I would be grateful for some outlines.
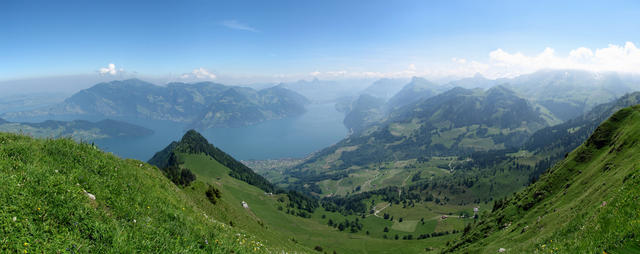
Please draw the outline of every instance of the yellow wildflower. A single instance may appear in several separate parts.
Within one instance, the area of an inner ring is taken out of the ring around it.
[[[29,245],[26,241],[24,244],[23,242],[23,246],[27,247]]]

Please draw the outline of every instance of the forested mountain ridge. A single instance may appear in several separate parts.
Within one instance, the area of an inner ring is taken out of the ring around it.
[[[229,126],[242,126],[301,114],[307,101],[304,97],[294,92],[279,88],[270,88],[257,91],[251,88],[227,86],[210,82],[203,82],[190,84],[184,83],[170,83],[165,86],[159,86],[137,79],[129,79],[98,84],[75,94],[61,103],[48,108],[24,112],[8,113],[4,116],[12,117],[57,116],[64,115],[110,117],[133,117],[146,119],[165,120],[185,123],[202,128]]]
[[[535,131],[546,126],[546,122],[526,101],[504,87],[495,87],[485,92],[480,89],[471,90],[462,88],[455,88],[439,95],[425,99],[392,112],[386,121],[371,126],[365,130],[355,133],[331,147],[325,149],[314,155],[304,164],[299,167],[303,169],[318,161],[324,161],[335,167],[343,168],[375,162],[416,158],[427,156],[458,155],[471,151],[499,149],[519,146]],[[332,162],[325,158],[333,154],[338,155]]]
[[[632,253],[640,249],[640,228],[635,224],[640,218],[640,207],[638,203],[640,176],[637,169],[640,132],[640,105],[619,110],[597,128],[584,144],[573,151],[563,160],[550,169],[534,184],[510,197],[496,201],[491,212],[482,214],[479,220],[465,228],[462,238],[451,245],[447,251],[451,252],[494,253],[501,247],[510,252],[524,252],[595,253]]]

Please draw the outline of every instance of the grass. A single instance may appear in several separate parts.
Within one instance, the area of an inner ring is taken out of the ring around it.
[[[289,249],[279,247],[265,246],[260,240],[243,231],[212,219],[211,214],[202,210],[179,188],[172,183],[156,168],[136,160],[123,160],[113,155],[105,153],[88,144],[80,144],[68,139],[36,139],[19,135],[0,133],[0,251],[16,253],[57,253],[64,252],[131,253],[135,252],[150,253],[184,252],[207,253],[250,253],[257,252],[268,253]],[[95,196],[95,200],[90,199],[85,191]],[[293,250],[305,250],[300,245]]]
[[[537,182],[514,196],[500,209],[486,216],[474,225],[471,231],[455,244],[455,251],[473,253],[493,253],[499,248],[505,248],[510,253],[619,253],[632,252],[640,247],[640,204],[637,199],[640,195],[640,162],[636,156],[640,151],[640,105],[621,110],[600,126],[587,142],[569,154],[567,158],[555,166]]]
[[[403,220],[402,222],[394,221],[394,223],[391,228],[395,230],[406,232],[414,232],[419,221],[417,220]]]

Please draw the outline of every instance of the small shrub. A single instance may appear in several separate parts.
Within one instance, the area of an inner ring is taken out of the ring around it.
[[[215,205],[217,202],[217,201],[221,196],[221,192],[210,184],[205,194],[210,202]]]

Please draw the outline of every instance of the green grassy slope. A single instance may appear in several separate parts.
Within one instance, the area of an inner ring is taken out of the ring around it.
[[[460,234],[454,234],[421,240],[393,240],[393,236],[397,234],[401,237],[411,234],[415,237],[423,233],[431,233],[436,231],[436,224],[443,228],[437,232],[454,229],[446,227],[446,223],[438,223],[437,219],[427,218],[424,226],[420,223],[410,232],[399,230],[392,228],[397,221],[391,222],[371,215],[361,220],[365,229],[360,232],[350,234],[347,230],[342,232],[326,224],[329,219],[339,222],[347,218],[352,221],[360,215],[355,215],[346,217],[337,213],[328,212],[321,208],[315,210],[309,219],[285,213],[289,208],[287,194],[266,194],[262,189],[229,176],[229,169],[205,154],[178,153],[179,160],[183,162],[180,167],[187,168],[196,174],[197,180],[189,187],[184,190],[197,206],[217,220],[228,223],[232,222],[236,228],[240,228],[275,246],[284,246],[298,243],[312,248],[319,246],[329,253],[335,252],[340,253],[410,253],[423,252],[427,248],[433,248],[437,250]],[[221,198],[215,205],[210,203],[203,194],[209,184],[221,191]],[[423,214],[408,215],[404,218],[411,218],[416,223]],[[390,230],[387,234],[389,239],[382,239],[383,229],[386,225]],[[248,202],[249,209],[245,209],[241,205],[242,201]],[[404,210],[398,207],[393,214],[399,213]],[[456,225],[459,231],[464,225]],[[370,235],[366,235],[365,231],[370,231]]]
[[[475,223],[449,251],[469,253],[494,253],[500,248],[505,248],[508,253],[604,253],[633,253],[640,245],[640,204],[638,200],[640,196],[640,160],[637,156],[640,152],[640,105],[620,110],[599,126],[587,141],[541,177],[539,181],[509,199],[498,201],[492,213],[484,215],[479,222]]]
[[[203,210],[189,197],[190,193],[179,188],[167,179],[157,168],[135,160],[122,160],[113,155],[105,153],[88,144],[79,144],[68,139],[35,139],[19,135],[0,133],[0,252],[43,253],[75,252],[160,253],[228,253],[279,252],[283,249],[306,250],[293,244],[270,246],[238,229],[219,222],[212,218],[214,211]],[[94,201],[86,192],[95,196]]]

